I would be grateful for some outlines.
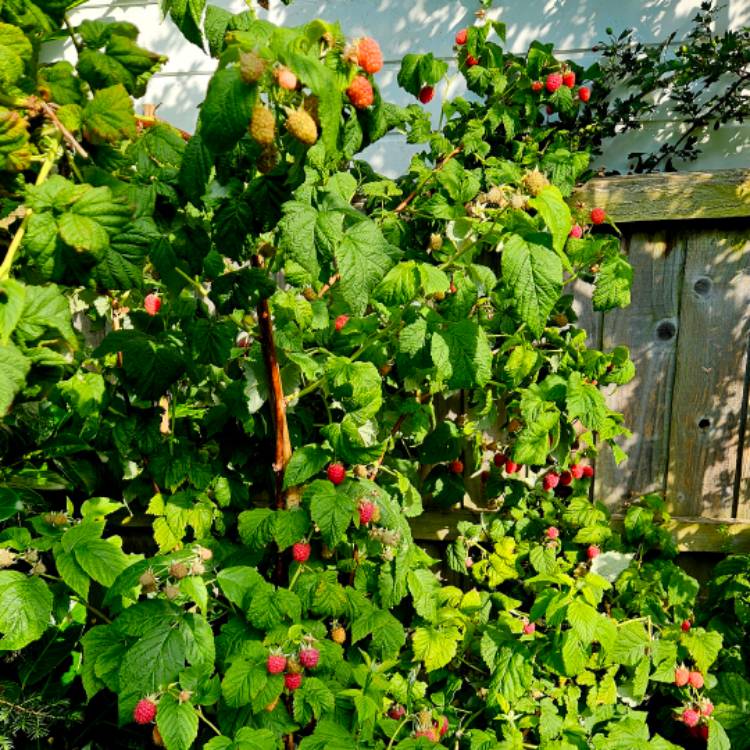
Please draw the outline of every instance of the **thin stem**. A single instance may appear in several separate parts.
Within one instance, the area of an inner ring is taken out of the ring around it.
[[[9,278],[11,268],[26,232],[33,210],[27,206],[25,215],[8,248],[2,264],[0,264],[0,281]],[[35,182],[37,186],[43,183],[48,177],[58,157],[60,145],[58,140],[53,149],[48,152]]]
[[[87,602],[79,599],[80,603],[84,605],[91,613],[95,615],[108,624],[112,624],[112,620],[106,615],[95,607]],[[61,577],[45,573],[39,573],[40,577],[51,580],[65,583]]]
[[[221,736],[222,732],[208,719],[206,717],[203,713],[202,709],[199,707],[197,707],[196,712],[200,720],[201,720],[209,727],[214,731],[216,735]]]
[[[207,289],[199,282],[195,279],[190,276],[180,268],[176,265],[175,268],[176,272],[181,276],[189,283],[204,297],[208,297],[209,293]]]
[[[459,153],[461,152],[463,146],[458,146],[451,151],[417,186],[395,209],[396,214],[400,213],[407,208],[414,198],[418,195],[437,173],[443,169],[445,165]]]
[[[394,733],[390,739],[389,743],[386,748],[386,750],[391,750],[396,739],[405,725],[409,719],[407,715],[401,722],[396,729]]]
[[[69,33],[71,41],[76,49],[80,53],[82,50],[82,46],[76,35],[74,30],[66,13],[63,16],[63,22]]]

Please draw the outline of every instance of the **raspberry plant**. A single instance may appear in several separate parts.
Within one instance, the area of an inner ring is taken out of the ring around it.
[[[725,725],[742,748],[741,724],[730,710],[750,689],[732,654],[740,645],[733,620],[694,624],[697,583],[675,565],[660,498],[649,497],[630,508],[622,535],[614,532],[604,509],[588,497],[598,441],[622,457],[615,440],[627,431],[600,392],[634,375],[627,351],[589,349],[572,307],[572,282],[590,283],[597,311],[628,304],[631,271],[607,216],[570,198],[597,142],[581,87],[597,74],[554,59],[548,46],[534,43],[525,57],[505,53],[499,23],[457,34],[458,61],[474,97],[447,103],[443,128],[434,130],[418,103],[402,109],[382,101],[375,77],[383,61],[375,40],[348,40],[337,25],[317,21],[292,30],[208,7],[205,42],[219,61],[192,137],[150,117],[135,118],[131,104],[164,59],[139,47],[131,24],[87,22],[72,30],[78,63],[39,63],[39,43],[62,31],[62,9],[44,10],[25,1],[1,8],[3,55],[2,164],[4,260],[0,268],[0,446],[0,649],[10,654],[15,678],[0,685],[0,722],[22,744],[52,731],[66,747],[145,747],[271,750],[481,748],[679,747],[707,737],[710,748],[729,748]],[[444,585],[433,559],[414,542],[409,521],[428,509],[450,509],[471,492],[494,511],[462,527],[445,556],[464,587]],[[385,179],[355,156],[394,128],[424,148],[399,180]],[[407,55],[398,81],[416,97],[440,82],[446,66],[431,56]],[[194,17],[170,10],[192,41],[203,42]],[[716,658],[731,677],[719,686],[711,670]]]

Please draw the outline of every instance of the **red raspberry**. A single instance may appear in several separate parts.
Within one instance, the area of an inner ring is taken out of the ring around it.
[[[311,547],[309,543],[305,542],[298,542],[293,545],[292,550],[293,558],[295,562],[302,563],[306,562],[310,558]]]
[[[276,78],[278,83],[281,88],[292,91],[296,89],[298,84],[297,76],[290,70],[287,68],[283,67],[276,70]]]
[[[604,209],[598,207],[591,210],[590,217],[592,224],[596,225],[600,225],[605,221],[606,215]]]
[[[590,545],[587,549],[587,557],[589,560],[593,560],[601,554],[601,551],[599,547],[595,545]]]
[[[437,726],[440,738],[448,732],[450,727],[449,722],[447,717],[443,715],[438,719]]]
[[[578,89],[578,96],[580,100],[585,103],[589,101],[591,96],[591,90],[587,87],[583,86]]]
[[[466,58],[466,63],[467,67],[472,67],[478,64],[479,64],[479,60],[472,55],[468,54]]]
[[[346,91],[348,98],[355,108],[360,109],[365,109],[374,103],[374,93],[371,82],[365,77],[360,75],[355,77],[349,86]]]
[[[583,230],[581,226],[575,223],[570,230],[569,237],[577,239],[581,237],[583,233]]]
[[[709,700],[705,700],[700,704],[701,713],[705,718],[711,716],[714,710],[714,704]]]
[[[524,624],[523,629],[523,634],[526,635],[530,635],[534,633],[536,628],[534,623],[528,622]]]
[[[562,86],[563,82],[563,76],[559,73],[550,73],[546,78],[545,85],[548,92],[552,93],[557,90]]]
[[[437,742],[439,738],[437,731],[435,728],[423,729],[419,729],[415,731],[415,738],[425,737],[433,742]]]
[[[466,43],[468,34],[468,30],[465,28],[460,30],[456,34],[455,39],[455,43],[460,46],[464,45]]]
[[[583,467],[583,477],[586,478],[592,478],[594,475],[594,470],[592,466],[588,465],[587,465]]]
[[[561,473],[560,477],[560,481],[563,486],[569,486],[573,480],[573,476],[571,472],[566,470]]]
[[[530,89],[531,87],[532,92],[537,93],[543,90],[544,86],[544,84],[540,81],[533,81],[531,84]]]
[[[363,525],[368,525],[372,518],[374,513],[375,507],[373,503],[368,501],[360,503],[358,508],[360,524]]]
[[[434,96],[434,87],[427,85],[422,87],[419,93],[418,97],[421,103],[426,104],[432,100]]]
[[[346,471],[343,465],[339,463],[332,463],[327,469],[327,478],[335,485],[341,484],[344,480],[346,475]]]
[[[319,649],[312,647],[300,649],[299,656],[299,660],[303,667],[309,669],[313,669],[318,665],[320,657]]]
[[[688,620],[683,620],[680,626],[682,631],[684,632],[688,632],[691,628],[691,622]]]
[[[698,731],[698,737],[706,741],[708,740],[709,736],[709,726],[706,724],[702,724],[697,727]]]
[[[489,471],[486,470],[481,472],[480,477],[481,481],[486,483],[490,478],[491,475]]]
[[[342,330],[349,321],[349,316],[342,314],[336,318],[334,323],[334,327],[337,332]]]
[[[575,464],[570,467],[570,472],[573,478],[577,480],[582,478],[584,473],[584,467],[579,464]]]
[[[138,724],[144,725],[150,723],[155,719],[157,712],[157,706],[155,702],[148,698],[143,698],[137,702],[133,714],[134,721]]]
[[[547,115],[551,115],[554,114],[554,109],[551,105],[547,105],[545,109]]]
[[[563,74],[562,78],[562,82],[566,87],[571,88],[575,85],[576,79],[576,74],[572,71],[568,71]]]
[[[159,312],[162,303],[160,298],[156,293],[151,293],[146,296],[144,300],[144,307],[146,312],[151,316],[156,316]]]
[[[689,674],[688,682],[690,686],[694,687],[696,689],[701,689],[704,685],[704,678],[702,674],[698,671],[691,671]]]
[[[700,716],[698,712],[693,709],[685,709],[681,715],[681,719],[684,724],[689,727],[694,727],[698,724],[700,720]]]
[[[455,474],[462,474],[464,470],[464,466],[463,462],[459,459],[455,459],[449,463],[449,467],[451,472]]]
[[[494,465],[499,468],[506,464],[507,460],[508,460],[507,456],[503,453],[496,453],[493,458]]]
[[[505,469],[508,474],[512,474],[517,472],[520,468],[520,464],[508,459],[505,464]]]
[[[269,674],[279,674],[283,673],[287,665],[287,659],[283,654],[277,653],[270,653],[267,659],[267,670]]]
[[[288,690],[293,691],[297,690],[301,686],[302,680],[302,675],[295,673],[286,673],[284,676],[284,685]]]
[[[688,684],[690,675],[690,671],[684,666],[680,666],[675,669],[674,680],[674,684],[678,687],[683,687]]]
[[[360,67],[368,73],[373,74],[381,70],[383,66],[383,56],[379,45],[377,41],[369,37],[365,37],[360,40],[357,45],[357,60]]]
[[[553,540],[558,540],[560,532],[556,527],[552,526],[546,529],[545,533],[548,539]]]
[[[546,491],[550,491],[554,489],[558,484],[560,479],[559,475],[555,472],[549,472],[544,476],[543,481],[543,489]]]
[[[403,705],[397,703],[393,705],[389,708],[388,713],[389,718],[394,720],[399,721],[406,715],[406,711]]]

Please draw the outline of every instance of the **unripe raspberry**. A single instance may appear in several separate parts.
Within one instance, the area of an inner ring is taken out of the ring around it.
[[[577,224],[574,224],[571,229],[569,233],[569,237],[577,239],[582,238],[583,230],[581,226]]]
[[[278,84],[281,88],[292,91],[296,89],[298,85],[298,80],[296,75],[292,71],[285,67],[280,67],[275,72],[275,76]]]
[[[143,698],[136,704],[133,715],[134,721],[139,724],[143,725],[151,723],[155,719],[157,712],[157,706],[155,702],[149,698]]]
[[[303,101],[303,108],[313,119],[316,125],[320,126],[319,115],[319,98],[315,95],[308,95]]]
[[[299,660],[302,665],[303,666],[308,669],[313,669],[318,665],[320,657],[320,653],[318,649],[313,647],[308,647],[300,650],[299,655]]]
[[[360,67],[368,73],[373,74],[378,72],[382,69],[383,63],[382,53],[379,45],[376,40],[369,37],[363,37],[357,44],[357,61]]]
[[[600,225],[605,221],[606,215],[604,209],[598,207],[591,210],[590,217],[592,224],[596,225]]]
[[[336,318],[334,323],[334,327],[336,331],[341,331],[346,325],[349,320],[349,316],[342,314]]]
[[[530,89],[531,87],[532,92],[537,93],[543,90],[544,86],[544,84],[540,81],[533,81],[531,84]]]
[[[575,85],[576,79],[576,74],[572,71],[568,71],[563,74],[562,78],[562,82],[566,87],[571,88]]]
[[[332,629],[330,634],[333,641],[341,646],[346,640],[346,632],[344,628],[339,625],[335,625]]]
[[[346,474],[344,466],[339,463],[333,463],[328,466],[327,471],[327,478],[335,485],[339,485],[344,481]]]
[[[317,141],[318,135],[318,129],[311,115],[303,109],[289,111],[285,125],[290,134],[305,145],[312,145]]]
[[[570,468],[570,472],[573,478],[577,480],[582,478],[584,473],[584,467],[579,464],[573,464]]]
[[[261,77],[265,71],[266,61],[254,52],[242,52],[239,57],[239,66],[241,77],[245,83],[250,84],[257,82]]]
[[[139,582],[144,592],[149,593],[156,591],[158,584],[157,579],[153,571],[149,569],[139,576]]]
[[[202,575],[206,572],[206,568],[202,560],[199,559],[192,562],[190,568],[190,575],[196,575],[194,576]]]
[[[361,525],[368,525],[373,517],[374,509],[374,503],[367,501],[360,503],[358,507],[359,519]]]
[[[693,709],[685,709],[681,715],[681,719],[684,724],[689,727],[694,727],[699,723],[700,719],[700,714]]]
[[[578,96],[580,100],[584,103],[589,102],[591,95],[591,90],[587,87],[583,86],[578,89]]]
[[[595,545],[590,545],[587,549],[587,559],[592,560],[600,555],[601,551],[599,547]]]
[[[355,108],[360,109],[365,109],[373,104],[374,100],[374,92],[370,82],[365,76],[356,76],[346,91],[348,98]]]
[[[523,178],[523,183],[525,187],[532,196],[537,196],[543,189],[549,185],[549,181],[545,175],[536,168],[528,173]]]
[[[438,742],[439,737],[437,730],[433,727],[428,728],[417,729],[413,737],[417,738],[423,737],[428,739],[433,742]]]
[[[301,686],[302,682],[302,674],[292,673],[288,673],[284,675],[284,684],[285,688],[291,691],[295,691]]]
[[[545,85],[548,92],[552,93],[557,90],[562,86],[563,82],[563,76],[559,73],[550,73],[546,78]]]
[[[455,42],[458,46],[462,46],[466,43],[468,34],[468,30],[466,28],[459,30],[456,34],[455,38]]]
[[[211,549],[204,547],[198,547],[196,551],[201,559],[204,561],[210,561],[213,557],[213,553]]]
[[[178,699],[179,703],[185,703],[189,702],[193,694],[192,691],[186,690],[181,690],[178,695]]]
[[[470,557],[466,557],[465,562],[465,566],[468,570],[472,568],[474,564],[474,560]]]
[[[418,96],[420,102],[424,104],[429,103],[433,99],[434,95],[434,86],[424,85],[420,90]]]
[[[161,305],[161,300],[159,296],[155,293],[151,293],[146,296],[144,300],[144,308],[148,315],[152,316],[156,316],[159,312]]]
[[[714,710],[714,706],[712,702],[707,699],[701,702],[700,707],[701,714],[705,717],[711,716]]]
[[[464,470],[464,466],[463,462],[459,459],[455,459],[449,463],[449,467],[450,471],[455,474],[462,474]]]
[[[691,628],[691,622],[688,620],[683,620],[680,627],[683,632],[688,632]]]
[[[254,108],[251,120],[249,126],[249,132],[252,138],[261,146],[269,146],[274,143],[275,135],[275,118],[271,110],[261,104]]]
[[[309,560],[311,548],[309,543],[303,541],[293,544],[292,551],[294,562],[303,563]]]
[[[530,635],[534,633],[536,628],[534,622],[526,622],[523,627],[523,635]]]
[[[443,244],[443,238],[441,234],[435,233],[430,234],[429,246],[430,250],[438,250],[442,248]]]
[[[551,491],[558,485],[559,481],[559,475],[555,472],[549,472],[544,476],[543,481],[543,489],[546,491]]]
[[[257,159],[256,164],[258,171],[262,174],[267,174],[274,169],[278,161],[278,152],[274,144],[270,144],[264,147]]]
[[[267,670],[269,674],[280,674],[285,671],[287,664],[287,659],[282,653],[270,653],[267,659]]]
[[[170,584],[165,586],[163,590],[165,595],[168,599],[172,601],[178,598],[180,594],[180,588],[178,585]]]
[[[560,533],[556,527],[552,526],[546,529],[545,534],[548,539],[553,540],[558,540]]]
[[[684,666],[680,666],[675,669],[674,680],[675,686],[679,687],[683,687],[687,685],[689,681],[690,675],[690,671]]]
[[[437,726],[440,738],[442,737],[448,732],[450,727],[449,722],[447,717],[443,715],[437,721]]]
[[[0,569],[9,567],[14,564],[17,555],[9,549],[5,548],[0,548]]]
[[[689,685],[696,689],[701,689],[704,685],[704,678],[700,671],[690,671],[688,681]]]
[[[169,569],[169,575],[179,580],[185,578],[189,573],[188,567],[182,562],[173,562]]]

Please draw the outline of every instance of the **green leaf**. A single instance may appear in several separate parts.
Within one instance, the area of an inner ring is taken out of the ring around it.
[[[692,629],[680,636],[683,644],[690,654],[699,670],[704,673],[708,671],[718,656],[721,649],[723,639],[721,634],[715,630],[707,631],[700,627]]]
[[[296,721],[305,726],[313,719],[318,720],[325,714],[330,712],[334,709],[335,701],[334,695],[322,680],[315,677],[305,677],[301,686],[294,694],[293,714]]]
[[[397,76],[398,85],[412,95],[417,96],[424,85],[435,85],[441,80],[448,70],[448,63],[434,57],[432,53],[422,54],[407,54],[402,59],[400,69]]]
[[[384,237],[376,224],[368,219],[363,219],[347,230],[341,243],[335,251],[336,263],[341,279],[337,286],[344,300],[354,314],[359,315],[365,311],[371,292],[392,266],[394,261],[394,250]]]
[[[592,299],[593,306],[595,310],[605,311],[610,309],[627,307],[631,300],[630,292],[633,279],[633,269],[624,255],[618,253],[605,256],[598,273]]]
[[[280,510],[275,513],[274,538],[279,550],[284,550],[306,537],[310,531],[310,518],[306,510],[300,507],[284,510]]]
[[[595,640],[600,616],[596,609],[579,598],[575,598],[569,605],[567,609],[567,620],[583,645],[589,645]]]
[[[641,659],[643,659],[650,640],[644,625],[640,622],[627,622],[619,626],[616,641],[607,654],[614,662],[629,666],[636,666]]]
[[[109,246],[109,236],[104,228],[92,219],[72,213],[64,213],[59,220],[59,227],[60,235],[65,242],[79,252],[86,251],[98,254]]]
[[[429,672],[447,665],[455,656],[457,649],[457,643],[460,638],[459,632],[454,628],[417,627],[412,635],[415,660],[424,661],[425,669]]]
[[[243,511],[238,518],[238,530],[243,543],[252,549],[257,550],[263,549],[273,538],[275,522],[275,512],[267,508],[259,508],[249,511]]]
[[[77,340],[72,325],[69,301],[56,285],[38,286],[26,286],[26,295],[23,313],[16,330],[16,335],[27,343],[47,335],[49,331],[55,331],[61,334],[63,338],[71,344]]]
[[[300,744],[299,750],[352,750],[357,744],[353,736],[340,724],[332,720],[325,719],[318,722],[312,735],[305,737]]]
[[[431,342],[431,355],[438,372],[438,378],[447,382],[448,388],[481,388],[490,380],[492,373],[492,352],[484,329],[472,320],[463,320],[449,324],[433,334]]]
[[[530,235],[528,241],[517,235],[512,235],[503,247],[502,258],[502,268],[503,278],[510,292],[519,315],[536,337],[541,336],[551,311],[557,301],[562,290],[562,265],[558,256],[546,246],[539,242],[544,240],[542,235]]]
[[[18,651],[41,637],[50,624],[53,600],[52,593],[44,581],[36,576],[29,576],[16,571],[0,571],[0,634],[4,635],[0,641],[0,651]]]
[[[326,480],[315,480],[304,490],[303,500],[310,503],[310,510],[312,518],[319,528],[324,541],[330,548],[334,548],[344,537],[345,533],[352,521],[356,506],[355,500]]]
[[[566,398],[566,406],[570,420],[580,420],[583,426],[592,431],[599,430],[607,419],[608,411],[604,397],[600,390],[596,386],[585,382],[580,372],[572,372],[568,380]]]
[[[561,255],[564,264],[569,265],[562,252],[573,224],[570,209],[565,202],[559,189],[553,185],[548,185],[541,190],[536,197],[529,199],[528,204],[539,213],[553,237],[553,247]]]
[[[332,459],[331,451],[316,444],[312,444],[295,449],[285,471],[283,489],[300,485],[321,471]]]
[[[6,279],[0,283],[0,345],[8,344],[10,337],[19,321],[23,312],[26,295],[26,288],[22,283],[12,279]]]
[[[112,540],[98,539],[92,539],[75,546],[73,550],[76,560],[82,569],[93,579],[106,586],[110,586],[121,572],[125,570],[134,560],[126,555]]]
[[[26,377],[30,369],[30,363],[16,347],[10,344],[8,345],[0,345],[0,416],[5,415],[9,410],[16,395],[24,385]]]
[[[526,694],[532,682],[533,676],[533,669],[526,654],[518,650],[504,646],[497,653],[494,660],[493,675],[490,685],[490,689],[495,691],[508,701],[513,701]]]
[[[441,585],[431,570],[421,569],[409,571],[407,578],[409,589],[412,596],[414,607],[418,615],[431,622],[435,620],[437,614],[438,594]]]
[[[89,141],[95,144],[115,143],[121,140],[134,138],[136,134],[133,103],[124,86],[119,84],[97,91],[86,105],[83,112],[84,134]]]
[[[157,717],[157,725],[166,747],[170,750],[190,750],[197,736],[199,719],[195,707],[189,702],[181,703],[178,698],[170,693],[166,693],[159,699]]]
[[[402,305],[410,301],[416,296],[420,283],[420,277],[415,261],[407,261],[398,264],[391,269],[374,290],[373,295],[376,299],[389,306]]]
[[[251,118],[256,96],[256,88],[246,85],[241,77],[239,68],[235,67],[219,69],[211,79],[205,99],[201,107],[199,122],[199,132],[202,144],[215,154],[229,151],[245,133]]]

